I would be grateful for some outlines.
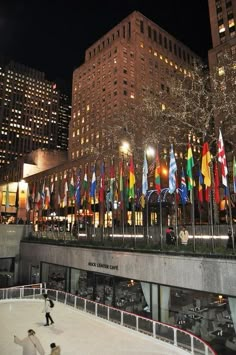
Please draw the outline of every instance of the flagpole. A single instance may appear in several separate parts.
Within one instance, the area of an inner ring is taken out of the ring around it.
[[[232,246],[234,250],[235,247],[234,233],[233,224],[232,212],[231,203],[231,199],[230,192],[228,186],[229,186],[227,181],[227,191],[229,196],[228,201],[229,214],[230,222],[230,226],[232,238]],[[227,180],[228,182],[228,179]]]
[[[162,218],[162,202],[161,193],[159,194],[159,198],[160,214],[160,234],[161,248],[162,250],[163,244],[163,233]]]
[[[192,215],[192,225],[193,241],[193,250],[195,253],[196,249],[195,232],[195,213],[194,196],[194,188],[192,188],[192,190],[190,190],[190,197],[192,204],[192,209],[191,207]]]
[[[178,215],[177,206],[177,196],[175,191],[174,195],[175,203],[175,223],[176,239],[176,245],[178,248],[178,218],[177,213]]]

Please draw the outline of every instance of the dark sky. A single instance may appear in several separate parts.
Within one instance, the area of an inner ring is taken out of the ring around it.
[[[204,59],[207,59],[207,52],[211,47],[210,27],[207,0],[131,0],[90,1],[72,0],[38,0],[0,0],[0,53],[16,61],[44,72],[49,80],[63,79],[70,88],[73,70],[83,62],[85,49],[92,44],[134,10],[138,10],[189,47]]]

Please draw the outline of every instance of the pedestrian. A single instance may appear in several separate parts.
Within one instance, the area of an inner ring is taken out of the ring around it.
[[[166,232],[166,244],[171,245],[175,245],[176,241],[176,237],[174,232],[173,227],[167,227]]]
[[[182,245],[187,245],[188,243],[189,235],[188,231],[184,225],[183,225],[180,231],[179,236]]]
[[[28,336],[21,340],[15,335],[14,336],[14,343],[16,343],[18,345],[22,346],[23,350],[23,355],[37,355],[37,353],[44,355],[45,353],[45,352],[38,338],[36,337],[35,332],[33,329],[29,329],[28,332]]]
[[[47,294],[42,295],[44,296],[45,300],[44,307],[42,312],[45,313],[46,321],[46,322],[45,326],[49,326],[49,319],[52,325],[53,323],[54,325],[54,322],[50,314],[50,312],[52,308],[50,306],[50,301]]]
[[[50,355],[61,355],[61,351],[60,346],[56,345],[55,343],[51,343],[50,345],[51,349],[51,351]]]
[[[227,245],[227,249],[233,249],[233,243],[232,232],[230,228],[228,231],[228,238]],[[235,244],[236,242],[236,237],[234,232],[234,246],[236,246]]]

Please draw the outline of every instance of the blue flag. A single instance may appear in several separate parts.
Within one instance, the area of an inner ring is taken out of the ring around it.
[[[147,192],[148,188],[148,177],[147,179],[148,173],[148,166],[147,161],[146,154],[144,151],[144,159],[143,166],[142,183],[142,194],[145,196]]]
[[[181,200],[183,205],[185,205],[187,203],[188,197],[186,182],[185,176],[183,168],[182,167],[181,183]]]
[[[176,189],[176,178],[175,174],[177,170],[177,167],[175,158],[173,148],[173,144],[171,144],[170,154],[170,158],[169,175],[169,193],[174,193]]]
[[[80,196],[81,192],[80,189],[81,191],[81,186],[80,171],[78,171],[77,176],[76,186],[75,195],[75,200],[77,204],[78,207],[80,207]]]
[[[94,200],[95,199],[96,189],[96,176],[95,171],[96,167],[94,166],[92,175],[92,179],[90,189],[90,198],[91,196]],[[95,204],[95,201],[94,202]]]

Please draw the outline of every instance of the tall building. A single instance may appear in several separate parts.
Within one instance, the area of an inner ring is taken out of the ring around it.
[[[27,153],[37,149],[54,149],[63,150],[67,149],[68,139],[68,128],[70,117],[70,105],[67,98],[58,91],[55,84],[47,80],[44,73],[13,62],[5,62],[2,60],[0,67],[0,123],[1,127],[0,148],[0,168],[9,164],[13,161]]]
[[[123,136],[113,135],[113,128],[128,111],[126,120],[132,120],[132,109],[142,102],[142,98],[146,90],[161,90],[169,93],[168,80],[177,74],[189,75],[194,64],[201,60],[190,49],[167,32],[140,13],[135,11],[85,51],[85,63],[75,70],[73,75],[72,112],[69,134],[69,158],[75,160],[79,158],[90,159],[101,156],[108,151],[110,155],[117,154]],[[140,135],[142,131],[140,126],[134,144],[142,144]],[[163,109],[166,103],[162,103]],[[134,127],[138,127],[137,121]]]

